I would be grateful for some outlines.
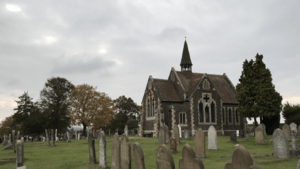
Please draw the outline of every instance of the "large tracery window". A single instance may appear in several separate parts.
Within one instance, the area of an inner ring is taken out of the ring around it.
[[[154,115],[155,108],[154,99],[152,96],[152,94],[149,94],[148,99],[148,105],[147,110],[148,114],[147,117],[153,117]]]
[[[229,119],[229,123],[232,123],[232,118],[231,109],[229,109],[228,112]]]
[[[186,124],[186,113],[185,112],[181,112],[179,115],[179,123],[182,124]]]
[[[150,99],[148,99],[148,111],[147,109],[148,113],[148,117],[150,117]]]
[[[154,106],[154,99],[153,97],[152,104],[152,112],[151,117],[154,116],[155,109]]]
[[[214,123],[215,121],[215,106],[213,101],[211,104],[211,122]]]
[[[208,105],[207,104],[205,108],[206,124],[207,123],[211,122],[210,121],[209,118],[210,120],[209,109]]]
[[[202,123],[204,122],[204,117],[203,108],[203,104],[201,101],[199,104],[199,114],[200,118],[199,116],[199,122]]]
[[[239,123],[239,117],[237,109],[236,110],[236,118],[235,116],[236,120],[236,123]]]

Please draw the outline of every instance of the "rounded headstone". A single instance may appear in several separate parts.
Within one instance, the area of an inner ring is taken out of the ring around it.
[[[208,130],[208,149],[211,150],[215,150],[219,149],[217,147],[217,134],[214,126],[211,125]]]
[[[277,128],[273,133],[272,139],[273,149],[274,157],[281,158],[289,158],[289,147],[288,142],[283,131],[281,129]]]
[[[291,130],[289,125],[285,124],[284,124],[282,128],[282,130],[284,134],[286,139],[289,141],[291,140],[290,135]]]

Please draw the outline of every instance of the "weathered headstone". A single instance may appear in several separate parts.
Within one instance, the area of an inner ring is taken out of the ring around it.
[[[208,150],[215,150],[219,149],[217,147],[217,134],[214,126],[211,125],[208,130]]]
[[[82,139],[81,138],[81,133],[78,133],[78,140]]]
[[[124,132],[126,134],[128,134],[128,127],[129,126],[125,125]]]
[[[180,144],[180,138],[179,133],[179,129],[177,125],[175,125],[173,129],[173,136],[175,139],[177,144]]]
[[[188,143],[187,142],[183,148],[182,153],[182,157],[179,161],[179,169],[204,169],[204,166],[200,158],[196,158],[195,153]]]
[[[239,137],[239,130],[236,130],[236,136]]]
[[[133,128],[131,131],[131,135],[134,136],[135,134],[135,130]]]
[[[169,143],[170,142],[170,138],[168,126],[165,125],[165,133],[166,137],[165,135],[166,141],[166,143]]]
[[[240,145],[234,151],[232,155],[232,160],[228,161],[225,165],[225,169],[249,169],[249,167],[253,165],[253,160],[249,153],[244,147]]]
[[[264,136],[263,127],[261,126],[257,126],[255,129],[255,135],[256,145],[260,145],[264,144]]]
[[[294,157],[298,157],[299,153],[300,153],[298,148],[298,144],[296,139],[297,133],[295,130],[292,130],[290,136],[291,134],[291,138],[292,150],[289,150],[290,156]]]
[[[182,136],[181,125],[179,123],[178,127],[179,131],[179,137],[182,138]]]
[[[290,135],[291,130],[289,125],[285,124],[284,124],[282,128],[282,132],[283,131],[285,136],[288,141],[290,141],[291,140]]]
[[[102,131],[99,135],[98,140],[99,138],[99,166],[103,168],[106,168],[107,167],[106,152],[106,144],[105,133]]]
[[[17,135],[16,140],[20,140],[20,131],[17,131]]]
[[[159,130],[159,145],[166,144],[166,139],[165,136],[166,138],[165,129],[162,125]]]
[[[95,143],[93,136],[92,138],[92,133],[90,133],[89,136],[88,140],[89,150],[89,154],[90,164],[96,164],[96,159],[95,150],[95,146],[94,141]]]
[[[157,169],[175,169],[175,166],[173,158],[171,153],[167,146],[165,144],[161,144],[163,145],[160,145],[157,151],[156,161]]]
[[[300,158],[297,164],[297,168],[295,169],[300,169]]]
[[[267,135],[266,132],[266,128],[265,124],[261,123],[260,125],[262,126],[263,130],[264,137],[268,136]]]
[[[281,158],[289,158],[289,147],[288,142],[283,131],[281,129],[277,128],[273,133],[272,139],[273,149],[274,157]]]
[[[12,130],[12,147],[14,152],[16,152],[15,143],[16,145],[16,140],[15,136],[16,138],[15,134],[15,130]]]
[[[184,132],[184,137],[185,139],[189,139],[190,137],[190,133],[188,129],[185,129]]]
[[[23,151],[24,151],[23,147],[23,143],[22,140],[17,140],[16,153],[16,167],[19,168],[17,167],[21,167],[25,164],[23,164],[24,155]]]
[[[298,133],[297,128],[297,123],[296,125],[293,121],[290,125],[291,132],[292,131],[296,131],[294,132]]]
[[[78,140],[78,131],[76,129],[75,134],[75,138],[73,139]]]
[[[232,142],[236,143],[237,141],[237,137],[236,133],[231,133],[230,138],[231,142]]]
[[[122,139],[120,145],[120,165],[122,169],[131,169],[131,146],[127,138],[126,137],[126,133],[125,135]]]
[[[135,169],[145,169],[144,156],[143,152],[138,142],[136,142],[135,144],[134,142],[133,149],[133,153],[134,161]]]
[[[53,128],[52,130],[51,128],[51,144],[54,148],[55,145],[54,132]]]
[[[119,136],[117,132],[116,132],[112,141],[112,156],[111,169],[120,169],[120,145]]]
[[[55,141],[58,141],[57,133],[57,129],[55,129]]]
[[[177,144],[175,138],[171,138],[170,141],[170,151],[173,153],[177,152]]]
[[[200,128],[196,131],[194,140],[195,144],[195,153],[196,157],[204,158],[206,155],[205,148],[206,150],[205,145],[205,136],[203,130]]]

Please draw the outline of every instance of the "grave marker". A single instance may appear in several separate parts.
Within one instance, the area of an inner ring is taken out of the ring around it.
[[[285,136],[288,141],[290,141],[291,140],[290,135],[291,130],[289,125],[285,124],[284,124],[282,128],[282,132],[283,131]]]
[[[237,141],[237,137],[236,133],[231,133],[230,138],[231,142],[232,142],[236,143]]]
[[[24,151],[23,147],[23,143],[22,140],[17,140],[16,155],[16,165],[17,169],[19,167],[23,167],[24,164],[23,163],[24,156],[23,151]]]
[[[273,149],[274,157],[281,158],[289,158],[289,147],[288,142],[283,131],[281,129],[277,128],[273,133],[272,138]]]
[[[211,150],[215,150],[219,149],[217,147],[217,134],[214,126],[210,125],[209,129],[208,130],[208,149]]]
[[[131,146],[128,140],[128,138],[126,138],[127,134],[125,134],[120,144],[120,165],[122,169],[131,169]]]
[[[240,145],[234,151],[232,155],[232,160],[228,161],[225,165],[225,169],[249,169],[249,167],[253,165],[253,160],[249,153],[244,147]]]
[[[190,137],[190,133],[188,129],[185,129],[184,132],[184,137],[185,139],[189,139]]]
[[[264,144],[264,136],[263,127],[261,126],[257,126],[255,129],[255,135],[256,145],[260,145]]]
[[[195,153],[188,143],[187,142],[183,148],[182,153],[182,157],[179,161],[179,169],[204,169],[204,166],[200,158],[196,158]]]
[[[128,127],[129,126],[125,125],[124,132],[126,134],[128,134]]]
[[[102,131],[98,138],[99,140],[99,166],[103,168],[106,168],[107,167],[106,154],[106,144],[105,133]]]
[[[159,145],[166,144],[166,139],[165,136],[166,138],[165,129],[162,125],[159,130]]]
[[[135,169],[145,169],[144,156],[143,152],[138,142],[134,143],[133,147],[133,151],[134,161]]]
[[[179,123],[178,127],[179,131],[179,137],[182,138],[182,134],[181,125]]]
[[[15,136],[16,138],[15,134],[15,130],[12,130],[12,147],[14,152],[16,152],[16,148],[15,147],[16,141]]]
[[[89,150],[89,154],[90,164],[96,164],[96,158],[95,151],[94,138],[92,137],[92,133],[90,133],[89,136],[88,140]]]
[[[175,169],[175,166],[173,158],[171,153],[167,146],[165,144],[161,144],[163,145],[160,145],[157,151],[156,161],[157,169]]]
[[[205,158],[206,155],[205,148],[206,150],[205,145],[205,136],[203,131],[200,127],[196,132],[194,142],[195,140],[195,152],[196,157]]]
[[[120,145],[119,136],[117,132],[116,132],[112,141],[112,157],[111,168],[114,169],[120,169]]]
[[[177,125],[175,125],[173,129],[173,136],[175,139],[177,144],[180,144],[180,139],[179,136],[180,138],[179,133],[179,129]]]
[[[170,138],[168,126],[165,125],[165,133],[166,137],[165,135],[166,141],[166,143],[169,143],[170,142]]]
[[[177,144],[175,138],[171,138],[170,141],[170,151],[173,153],[177,152]]]

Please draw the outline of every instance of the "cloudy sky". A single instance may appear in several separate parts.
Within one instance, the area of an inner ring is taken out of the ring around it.
[[[248,1],[232,0],[228,1],[198,0],[162,0],[158,1],[138,0],[117,0],[113,1],[99,0],[80,1],[76,0],[55,1],[51,0],[18,0],[1,0],[0,7],[0,121],[13,114],[13,109],[17,106],[15,102],[19,96],[28,91],[30,97],[37,101],[47,79],[58,76],[66,78],[75,85],[86,84],[97,86],[97,90],[106,93],[113,99],[123,95],[130,97],[140,105],[149,75],[158,78],[166,79],[172,67],[180,71],[180,63],[185,36],[189,47],[194,72],[214,74],[221,74],[226,73],[235,86],[241,74],[243,61],[253,59],[257,53],[265,55],[263,61],[271,71],[275,88],[283,97],[283,103],[288,101],[294,104],[300,103],[300,19],[299,0],[284,1],[280,0],[258,0]]]

